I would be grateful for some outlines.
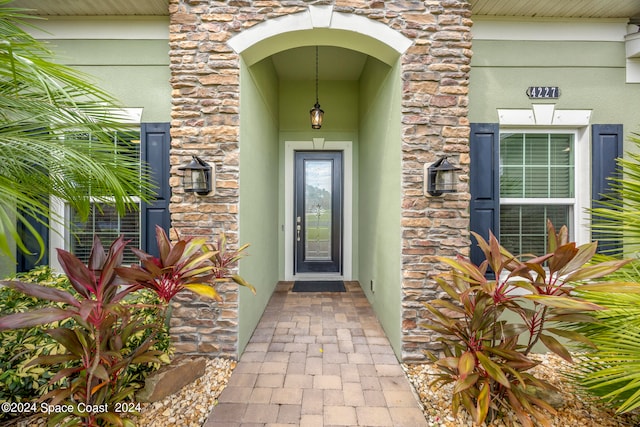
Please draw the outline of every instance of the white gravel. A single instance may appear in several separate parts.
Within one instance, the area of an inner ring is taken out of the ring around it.
[[[237,362],[223,358],[208,359],[204,375],[174,394],[160,401],[142,405],[141,415],[136,421],[136,425],[154,427],[198,427],[203,425],[216,403],[219,396],[228,383],[229,378]]]
[[[553,354],[535,355],[542,363],[530,371],[538,378],[546,380],[559,389],[563,403],[557,409],[557,416],[552,417],[551,426],[556,427],[623,427],[640,425],[640,415],[636,413],[623,415],[616,415],[614,411],[604,407],[579,395],[571,384],[560,372],[572,369],[570,364]],[[430,426],[452,427],[473,426],[471,419],[462,409],[455,420],[450,411],[451,391],[452,387],[435,388],[429,385],[434,378],[433,374],[437,372],[437,368],[432,364],[412,364],[403,365],[411,382],[420,398],[426,418]],[[510,414],[505,420],[495,421],[490,426],[520,426],[514,414]]]

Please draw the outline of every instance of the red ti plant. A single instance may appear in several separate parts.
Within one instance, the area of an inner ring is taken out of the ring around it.
[[[131,420],[120,416],[114,404],[131,397],[134,390],[121,379],[121,374],[130,364],[160,362],[160,352],[151,349],[154,333],[133,350],[126,350],[127,342],[139,332],[150,327],[135,316],[135,308],[123,300],[127,294],[145,287],[155,292],[164,304],[157,308],[157,326],[153,330],[160,330],[165,320],[167,303],[178,293],[184,289],[216,299],[220,299],[212,283],[222,279],[239,258],[246,245],[239,250],[226,252],[222,258],[217,258],[218,252],[208,247],[203,239],[180,239],[173,245],[162,228],[156,227],[156,234],[160,255],[156,257],[132,248],[142,264],[128,267],[120,266],[126,244],[123,237],[116,239],[106,254],[99,239],[95,237],[87,266],[71,253],[58,249],[58,258],[77,295],[62,290],[29,283],[6,281],[0,283],[32,296],[63,303],[63,308],[45,308],[29,312],[13,314],[0,318],[0,330],[37,326],[72,317],[78,325],[73,328],[56,328],[47,332],[66,348],[67,354],[44,356],[34,359],[30,364],[45,364],[74,363],[72,368],[61,368],[51,381],[52,384],[64,378],[68,384],[43,396],[41,400],[49,400],[48,405],[64,404],[63,410],[50,418],[50,425],[65,421],[67,425],[97,426],[102,425],[118,425],[135,426]],[[255,288],[238,276],[232,276],[233,280],[255,292]],[[218,242],[218,247],[226,249],[226,240]]]
[[[177,293],[185,289],[217,300],[221,299],[216,290],[210,283],[230,279],[241,285],[247,287],[255,294],[255,288],[238,275],[231,275],[231,269],[242,256],[241,252],[250,245],[246,244],[236,251],[228,251],[226,247],[226,239],[222,233],[217,244],[217,248],[208,247],[204,238],[194,238],[182,239],[173,244],[162,228],[156,227],[156,236],[160,254],[158,258],[137,249],[132,249],[140,261],[140,265],[135,265],[117,268],[117,273],[127,282],[148,288],[156,292],[161,299],[168,303]]]
[[[553,386],[527,372],[539,363],[529,356],[535,344],[539,341],[550,350],[568,361],[572,359],[569,351],[556,337],[590,343],[578,333],[561,328],[562,323],[589,320],[584,312],[602,309],[598,305],[581,300],[574,295],[573,291],[622,267],[629,260],[619,260],[588,264],[595,254],[597,242],[576,247],[575,242],[568,242],[567,227],[562,227],[558,233],[548,221],[547,255],[515,257],[499,244],[496,238],[491,234],[488,242],[474,233],[486,259],[479,267],[462,257],[456,259],[438,258],[452,268],[452,272],[437,278],[437,282],[450,298],[433,300],[425,304],[430,322],[422,326],[438,333],[443,357],[427,352],[441,371],[436,377],[434,384],[453,384],[452,409],[454,416],[462,406],[479,426],[487,419],[498,418],[509,410],[514,412],[523,426],[533,426],[535,421],[544,426],[551,426],[545,411],[554,415],[556,410],[539,397],[539,390],[553,390]],[[509,321],[502,315],[510,311],[518,321]],[[489,266],[495,274],[495,280],[486,278]]]
[[[215,273],[216,281],[225,281],[230,278],[239,285],[247,287],[255,293],[255,289],[242,278],[241,276],[232,274],[232,270],[237,264],[239,260],[245,256],[244,252],[249,246],[249,244],[245,244],[238,248],[239,249],[232,250],[227,247],[227,240],[224,232],[220,233],[215,246],[214,245],[215,256],[212,260],[215,265]]]
[[[56,414],[50,418],[50,423],[55,424],[69,417],[65,425],[133,425],[130,420],[123,419],[114,409],[115,403],[131,396],[134,390],[118,381],[121,373],[132,363],[161,362],[158,358],[160,352],[151,349],[151,336],[138,347],[129,351],[123,351],[130,337],[143,330],[141,320],[132,315],[131,307],[123,303],[123,297],[139,288],[139,285],[124,286],[118,281],[115,269],[122,262],[123,251],[127,243],[122,236],[114,241],[106,253],[99,238],[95,237],[87,266],[71,253],[58,248],[58,259],[77,295],[58,289],[46,287],[36,284],[5,280],[1,284],[35,297],[63,303],[62,308],[51,307],[22,313],[16,313],[0,318],[0,330],[35,326],[73,317],[77,326],[70,328],[55,328],[46,332],[67,349],[65,354],[42,356],[33,360],[30,364],[52,365],[71,362],[71,367],[61,368],[50,382],[54,383],[66,378],[66,385],[44,395],[40,400],[47,401],[46,408],[55,408]]]

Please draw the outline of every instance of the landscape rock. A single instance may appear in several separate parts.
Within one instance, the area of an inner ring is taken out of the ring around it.
[[[170,363],[147,377],[145,383],[145,387],[137,393],[136,398],[138,402],[156,402],[179,391],[185,386],[193,382],[205,373],[206,363],[207,359],[204,357],[198,357],[194,358],[188,357],[182,357],[176,359]]]

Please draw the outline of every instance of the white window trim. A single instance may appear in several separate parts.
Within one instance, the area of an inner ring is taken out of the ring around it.
[[[50,197],[50,210],[53,217],[58,218],[49,221],[53,221],[50,225],[49,248],[49,262],[51,269],[59,273],[63,272],[60,262],[59,264],[56,248],[68,249],[67,223],[68,218],[66,204],[62,199],[55,197]]]
[[[50,226],[49,249],[50,256],[49,265],[55,271],[60,273],[63,272],[61,264],[59,262],[56,249],[59,248],[66,250],[70,250],[70,243],[72,238],[69,226],[69,220],[71,216],[71,207],[67,202],[59,198],[51,197],[50,200],[51,212],[55,212],[56,217],[60,215],[59,219],[53,221]],[[130,203],[136,203],[140,206],[137,211],[138,217],[138,222],[140,226],[142,221],[140,205],[141,201],[139,197],[131,196]],[[110,201],[108,197],[92,197],[89,203],[101,203]],[[106,247],[112,243],[103,241],[102,244]]]
[[[555,104],[532,104],[532,109],[498,109],[500,133],[504,132],[543,133],[555,132],[574,133],[575,137],[575,200],[573,216],[574,231],[571,237],[578,245],[587,243],[591,241],[589,216],[586,210],[590,205],[591,199],[591,149],[589,128],[592,110],[555,110]],[[512,198],[501,199],[500,204],[514,203]],[[560,199],[555,199],[557,204]]]

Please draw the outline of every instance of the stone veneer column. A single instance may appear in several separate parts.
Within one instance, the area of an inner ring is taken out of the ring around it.
[[[421,349],[428,347],[431,339],[427,332],[418,326],[424,314],[422,303],[438,296],[432,277],[444,268],[434,258],[468,252],[468,187],[463,175],[458,193],[436,198],[423,196],[423,164],[435,161],[440,155],[449,154],[467,171],[469,165],[467,103],[469,65],[471,56],[470,13],[468,2],[461,0],[414,1],[346,0],[327,1],[273,0],[254,1],[170,0],[170,59],[172,93],[171,154],[173,196],[170,204],[173,232],[185,236],[206,236],[212,240],[223,229],[233,245],[237,243],[238,222],[239,134],[239,56],[226,45],[232,36],[265,20],[306,10],[309,5],[333,5],[336,12],[357,14],[383,23],[415,42],[401,58],[403,87],[402,112],[402,226],[403,358],[422,359]],[[171,324],[177,352],[237,356],[238,292],[234,285],[218,287],[224,302],[217,304],[184,295],[174,304]],[[187,195],[182,191],[178,167],[188,162],[192,153],[215,165],[217,174],[216,193],[206,196]]]
[[[468,185],[469,151],[468,84],[471,56],[471,14],[467,1],[443,0],[439,2],[424,2],[426,9],[423,15],[415,17],[412,26],[419,26],[420,30],[416,32],[415,43],[403,57],[403,100],[402,105],[403,139],[402,259],[403,341],[402,356],[404,360],[425,360],[422,349],[431,348],[433,335],[418,326],[425,318],[424,302],[443,296],[432,277],[448,270],[446,266],[436,260],[436,256],[452,257],[458,254],[469,255],[469,204],[470,198]],[[434,197],[425,196],[423,187],[424,165],[434,162],[442,155],[449,155],[463,170],[457,193]]]

